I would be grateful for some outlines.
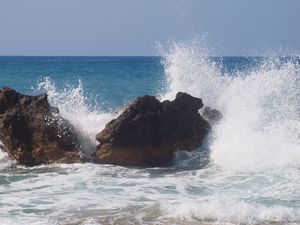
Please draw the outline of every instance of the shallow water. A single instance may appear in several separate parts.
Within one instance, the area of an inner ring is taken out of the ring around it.
[[[145,94],[157,94],[162,99],[173,99],[177,91],[184,91],[203,99],[204,104],[221,110],[223,118],[213,129],[202,149],[198,149],[192,153],[182,152],[178,153],[170,166],[162,168],[142,168],[92,164],[54,165],[41,166],[29,168],[17,166],[0,152],[0,224],[231,224],[300,224],[300,84],[299,58],[247,58],[241,57],[219,58],[209,58],[196,46],[178,44],[169,49],[164,58],[142,57],[127,58],[87,57],[68,58],[54,57],[38,58],[34,57],[0,58],[0,83],[4,86],[10,86],[22,92],[31,93],[47,92],[51,104],[58,107],[65,118],[75,125],[87,152],[92,151],[96,146],[95,134],[101,130],[107,122],[120,112],[119,108],[135,97]]]
[[[299,173],[291,170],[285,171],[284,175],[278,172],[242,173],[235,173],[225,172],[213,166],[200,169],[192,169],[189,165],[191,160],[199,160],[198,156],[192,155],[187,161],[181,160],[180,170],[175,165],[168,168],[155,168],[147,169],[88,164],[60,165],[43,166],[32,168],[18,168],[11,171],[3,171],[0,176],[1,182],[1,224],[29,224],[33,223],[42,224],[113,224],[128,223],[143,224],[171,223],[180,224],[196,224],[200,222],[243,224],[267,224],[298,223],[300,214],[299,205]]]

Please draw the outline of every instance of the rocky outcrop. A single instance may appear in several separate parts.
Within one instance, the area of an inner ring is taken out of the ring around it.
[[[23,95],[10,88],[0,89],[0,140],[2,141],[9,156],[17,160],[20,164],[29,166],[52,163],[65,163],[82,162],[83,160],[79,152],[78,153],[79,145],[75,133],[71,125],[65,120],[59,116],[57,108],[50,107],[47,99],[47,95],[31,96]]]
[[[99,163],[103,163],[144,166],[163,165],[171,160],[175,151],[180,150],[192,150],[200,146],[209,130],[210,126],[207,121],[202,118],[198,112],[203,106],[202,100],[180,92],[176,95],[176,99],[172,101],[166,101],[160,102],[153,96],[148,96],[140,97],[127,108],[117,119],[113,120],[106,125],[105,129],[96,135],[96,138],[100,143],[97,148],[95,160]]]

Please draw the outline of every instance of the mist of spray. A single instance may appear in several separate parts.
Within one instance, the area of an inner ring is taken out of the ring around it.
[[[222,112],[223,118],[218,125],[213,128],[213,134],[210,142],[211,158],[212,162],[225,169],[232,170],[251,170],[272,169],[288,167],[297,167],[300,163],[300,68],[295,57],[284,61],[279,58],[265,58],[264,62],[255,69],[240,71],[230,74],[225,74],[221,72],[220,66],[208,57],[207,51],[195,44],[187,45],[174,43],[165,55],[163,62],[168,86],[163,98],[173,98],[179,90],[201,98],[206,106],[210,106]]]

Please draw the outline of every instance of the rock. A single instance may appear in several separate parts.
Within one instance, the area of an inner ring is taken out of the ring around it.
[[[211,109],[210,107],[205,107],[202,112],[201,114],[204,119],[205,119],[212,125],[218,122],[222,117],[222,116],[221,112],[215,109]]]
[[[82,162],[83,160],[79,152],[79,145],[73,127],[65,120],[59,116],[58,109],[50,106],[47,99],[47,95],[31,96],[23,95],[10,88],[0,89],[0,139],[3,143],[5,147],[5,151],[20,164],[30,166],[52,163],[67,163]]]
[[[202,100],[191,96],[185,93],[179,92],[176,96],[176,100],[160,102],[153,96],[144,96],[139,98],[128,107],[118,118],[113,120],[106,125],[105,129],[96,135],[96,139],[101,143],[97,147],[95,160],[99,163],[145,166],[163,165],[171,160],[175,151],[180,150],[186,150],[190,151],[200,146],[204,139],[210,128],[208,122],[203,119],[197,111],[203,107]]]

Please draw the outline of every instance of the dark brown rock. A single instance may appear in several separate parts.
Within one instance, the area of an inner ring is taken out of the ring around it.
[[[31,96],[23,95],[10,88],[0,89],[0,140],[2,141],[9,156],[17,160],[20,164],[29,166],[52,163],[66,163],[81,162],[82,160],[79,151],[78,153],[79,145],[75,133],[71,125],[65,120],[59,116],[58,109],[50,106],[47,99],[47,95]]]
[[[200,115],[198,111],[203,105],[201,99],[193,97],[185,93],[178,92],[174,101],[168,101],[160,102],[153,96],[148,96],[140,97],[127,108],[117,119],[113,120],[106,125],[105,129],[96,135],[96,139],[101,143],[97,148],[96,157],[96,162],[101,163],[119,164],[144,166],[161,165],[168,162],[172,159],[174,152],[178,150],[192,150],[200,146],[210,127],[208,123]]]

